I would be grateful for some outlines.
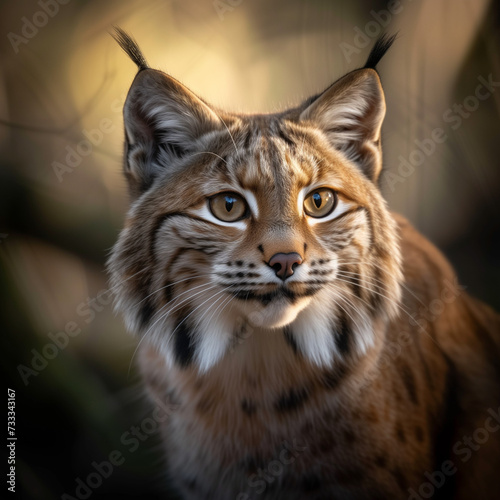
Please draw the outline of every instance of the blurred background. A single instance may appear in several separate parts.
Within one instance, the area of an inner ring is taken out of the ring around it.
[[[500,12],[498,0],[403,0],[399,1],[325,0],[126,0],[39,0],[0,3],[0,247],[2,342],[2,368],[16,394],[16,491],[19,498],[42,500],[56,498],[175,498],[162,477],[160,453],[149,408],[143,405],[133,355],[136,344],[110,306],[104,263],[122,225],[127,205],[126,186],[121,174],[123,128],[121,108],[136,69],[108,34],[116,24],[134,34],[152,67],[167,71],[211,103],[235,111],[274,111],[290,106],[321,90],[349,70],[362,66],[373,43],[383,31],[400,35],[379,67],[389,110],[383,130],[385,171],[380,184],[391,208],[405,215],[450,258],[467,290],[500,310],[500,202]],[[106,478],[95,474],[97,464],[110,460],[112,451],[123,459]],[[143,429],[136,448],[130,443],[133,426]]]

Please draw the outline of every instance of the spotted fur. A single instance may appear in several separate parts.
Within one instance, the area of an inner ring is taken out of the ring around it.
[[[464,463],[455,442],[487,422],[500,424],[499,356],[499,316],[465,294],[444,258],[402,218],[389,212],[376,184],[382,167],[380,133],[385,111],[384,95],[375,66],[394,39],[383,38],[375,45],[365,67],[347,74],[321,93],[293,109],[266,115],[243,115],[224,112],[206,103],[174,78],[150,68],[134,41],[120,30],[118,41],[140,68],[125,102],[125,172],[131,196],[131,208],[108,265],[118,304],[129,329],[139,336],[139,361],[147,386],[156,399],[175,399],[177,407],[163,427],[169,473],[185,499],[211,499],[397,499],[410,497],[447,458],[458,468],[436,491],[436,498],[470,499],[479,480],[483,499],[496,499],[499,431]],[[216,217],[209,200],[228,191],[245,200],[245,213],[232,223]],[[334,192],[335,209],[319,219],[305,212],[305,199],[322,187]],[[283,265],[291,274],[280,278]]]

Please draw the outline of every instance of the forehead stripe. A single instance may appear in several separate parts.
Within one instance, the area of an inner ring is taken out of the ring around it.
[[[183,217],[187,218],[208,224],[215,225],[219,225],[219,224],[201,216],[199,216],[182,212],[171,212],[173,213],[168,213],[158,216],[156,220],[150,233],[150,243],[149,254],[154,260],[155,256],[154,251],[157,235],[162,226],[166,223],[165,222],[174,217]],[[239,227],[235,225],[239,223],[227,223],[234,227]]]
[[[278,125],[277,130],[277,134],[290,148],[294,149],[298,146],[297,145],[291,137],[284,131],[282,127]]]

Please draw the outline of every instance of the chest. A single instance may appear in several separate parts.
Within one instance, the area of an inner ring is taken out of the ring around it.
[[[341,369],[326,371],[314,369],[298,360],[293,352],[267,363],[252,364],[252,351],[259,346],[248,344],[245,359],[236,352],[210,376],[193,378],[185,374],[170,374],[169,383],[180,403],[164,427],[166,452],[170,471],[187,498],[227,498],[243,500],[251,498],[310,498],[329,498],[334,494],[346,498],[399,498],[403,492],[422,481],[422,471],[432,470],[434,453],[434,426],[440,418],[438,404],[419,398],[424,380],[419,371],[401,375],[405,370],[400,363],[391,363],[375,369],[362,382]],[[276,338],[268,338],[276,352],[285,352],[288,347]]]

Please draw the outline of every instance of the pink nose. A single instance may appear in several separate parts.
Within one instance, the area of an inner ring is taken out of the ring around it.
[[[277,253],[269,259],[268,265],[275,270],[275,275],[284,281],[292,275],[293,275],[295,268],[303,262],[302,257],[297,253],[294,252],[290,253]]]

